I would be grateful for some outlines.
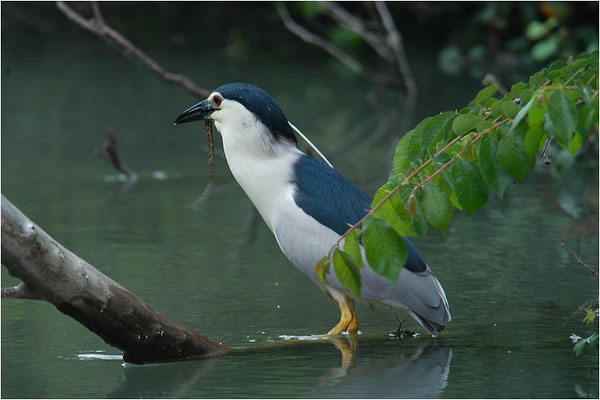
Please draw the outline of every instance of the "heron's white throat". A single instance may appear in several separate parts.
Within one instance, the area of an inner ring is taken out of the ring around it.
[[[222,138],[224,151],[229,167],[234,177],[253,203],[271,230],[276,223],[278,216],[277,210],[281,210],[281,204],[290,200],[294,193],[293,172],[294,163],[304,154],[293,143],[286,141],[279,141],[270,133],[266,126],[241,104],[235,101],[228,100],[226,106],[215,112],[211,116]]]

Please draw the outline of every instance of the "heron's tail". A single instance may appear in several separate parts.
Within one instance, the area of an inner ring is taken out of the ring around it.
[[[440,332],[444,330],[445,325],[441,325],[437,323],[430,321],[419,315],[414,312],[411,312],[411,314],[416,321],[420,324],[433,336],[437,336]]]
[[[433,277],[438,293],[442,302],[441,306],[444,311],[444,317],[439,321],[443,323],[439,323],[429,320],[413,311],[411,313],[414,319],[418,322],[433,336],[437,336],[444,328],[447,323],[451,321],[451,317],[449,309],[449,305],[443,288],[437,279],[438,278]]]

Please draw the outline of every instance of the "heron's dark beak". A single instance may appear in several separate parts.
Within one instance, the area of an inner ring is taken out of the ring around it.
[[[178,116],[176,120],[174,121],[174,125],[180,124],[197,120],[204,120],[209,119],[212,113],[215,109],[211,103],[207,100],[203,100],[203,101],[191,107]]]

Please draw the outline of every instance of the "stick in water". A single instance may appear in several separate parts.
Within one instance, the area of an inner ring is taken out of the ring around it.
[[[214,164],[215,158],[213,138],[212,129],[212,124],[210,120],[206,120],[205,125],[206,135],[208,151],[208,181],[200,197],[189,206],[192,208],[199,208],[202,204],[208,200],[213,191],[214,185]]]

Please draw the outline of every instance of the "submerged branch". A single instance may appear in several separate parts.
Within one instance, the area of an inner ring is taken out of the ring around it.
[[[100,147],[94,150],[94,154],[108,161],[114,168],[123,173],[127,175],[130,179],[134,180],[137,178],[137,174],[126,164],[122,162],[119,158],[117,154],[117,142],[116,137],[114,131],[110,130],[107,133],[107,138]]]

